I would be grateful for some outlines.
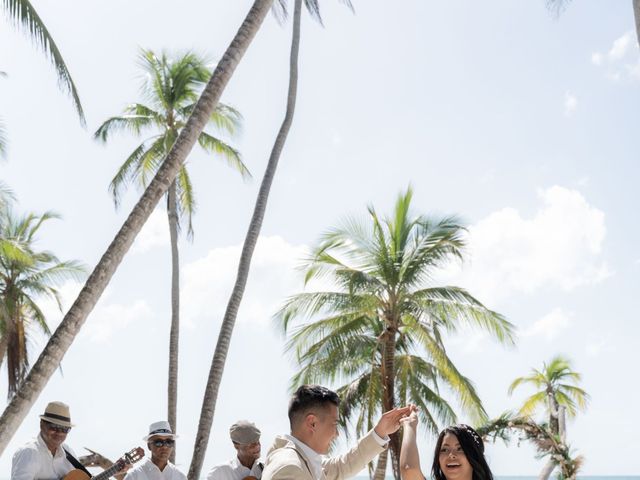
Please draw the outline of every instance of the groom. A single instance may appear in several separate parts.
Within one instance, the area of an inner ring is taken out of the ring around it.
[[[291,431],[290,435],[278,436],[269,450],[261,480],[342,480],[356,475],[377,455],[383,452],[389,440],[389,436],[400,428],[400,419],[410,414],[410,407],[397,408],[383,414],[376,426],[360,440],[354,448],[342,456],[329,458],[323,457],[328,453],[331,443],[337,436],[339,398],[336,393],[324,387],[316,385],[302,385],[294,394],[290,401],[288,413]]]

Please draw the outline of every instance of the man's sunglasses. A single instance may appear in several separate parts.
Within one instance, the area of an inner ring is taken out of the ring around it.
[[[53,431],[61,433],[68,433],[71,429],[71,427],[68,427],[55,424],[48,422],[44,422],[46,427],[49,431]]]
[[[149,442],[154,446],[154,447],[159,448],[164,446],[173,447],[175,443],[175,440],[171,439],[157,439]]]

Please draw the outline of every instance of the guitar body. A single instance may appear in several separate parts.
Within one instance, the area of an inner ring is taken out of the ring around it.
[[[76,469],[69,472],[69,473],[64,476],[62,480],[88,480],[92,477],[89,477],[86,473],[79,469]]]
[[[144,450],[139,447],[133,449],[125,454],[125,455],[116,461],[112,466],[101,473],[91,477],[83,471],[79,469],[72,470],[61,479],[64,480],[108,480],[113,475],[123,470],[126,466],[134,463],[144,457]]]

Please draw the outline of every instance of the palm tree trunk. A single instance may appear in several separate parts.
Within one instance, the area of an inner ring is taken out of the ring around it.
[[[375,471],[373,476],[373,480],[384,480],[386,475],[388,456],[389,450],[385,450],[378,456],[378,460]]]
[[[0,338],[0,367],[1,367],[5,358],[7,353],[8,343],[8,336],[6,331]]]
[[[559,431],[559,420],[558,422],[559,414],[559,408],[558,403],[552,391],[548,391],[549,413],[549,426],[550,430],[554,435],[558,435]]]
[[[171,286],[171,321],[169,345],[168,397],[168,413],[167,418],[173,432],[177,434],[177,406],[178,372],[179,332],[179,261],[178,238],[178,217],[176,191],[176,183],[175,179],[168,191],[168,214],[171,248],[172,279]],[[170,458],[171,463],[175,463],[176,447],[173,448]]]
[[[394,326],[388,326],[396,324],[387,320],[387,326],[383,336],[382,370],[383,392],[383,411],[389,411],[395,407],[395,361],[396,339],[396,331]],[[399,460],[400,448],[399,434],[396,432],[390,436],[391,464],[395,480],[400,480]]]
[[[162,165],[88,279],[75,301],[50,339],[19,390],[13,397],[0,417],[0,456],[20,424],[40,394],[97,302],[138,233],[176,176],[219,101],[220,97],[241,59],[255,36],[274,0],[256,0],[215,70],[196,105],[194,111]]]
[[[636,32],[639,45],[640,45],[640,0],[633,0],[632,2],[634,14]]]
[[[194,452],[188,474],[190,480],[199,479],[212,425],[220,385],[235,322],[248,277],[252,256],[258,239],[267,205],[270,190],[276,171],[279,159],[292,123],[295,110],[298,76],[298,59],[300,35],[301,0],[295,0],[292,39],[290,55],[290,71],[286,113],[273,147],[265,170],[241,253],[235,284],[228,302],[216,345],[205,390],[194,448]]]
[[[543,468],[538,477],[538,480],[548,480],[556,465],[556,463],[553,459],[549,459]]]

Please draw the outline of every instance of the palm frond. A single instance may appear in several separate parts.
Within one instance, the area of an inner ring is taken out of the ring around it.
[[[210,153],[216,154],[226,160],[229,166],[240,173],[244,180],[252,177],[248,169],[242,161],[240,152],[223,141],[214,137],[206,132],[202,132],[199,137],[198,140],[199,145],[205,150]]]
[[[10,19],[14,24],[22,26],[27,32],[36,45],[41,49],[55,68],[60,87],[71,96],[73,104],[83,126],[86,124],[85,118],[78,92],[70,73],[62,56],[53,38],[42,20],[29,0],[2,0],[2,4]]]

